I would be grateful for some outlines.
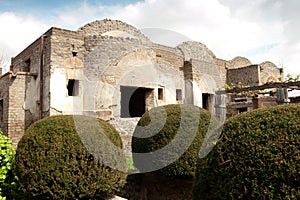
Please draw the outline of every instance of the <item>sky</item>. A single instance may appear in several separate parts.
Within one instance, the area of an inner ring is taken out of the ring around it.
[[[208,0],[125,0],[121,1],[111,0],[54,0],[50,1],[18,0],[0,0],[0,54],[9,58],[15,56],[51,27],[57,27],[74,30],[90,22],[107,18],[121,20],[138,28],[155,42],[159,42],[168,45],[174,46],[185,40],[194,40],[204,44],[219,58],[230,60],[237,56],[247,57],[253,64],[259,64],[265,61],[270,61],[284,69],[285,74],[289,73],[295,76],[300,73],[300,11],[300,0],[294,0]]]

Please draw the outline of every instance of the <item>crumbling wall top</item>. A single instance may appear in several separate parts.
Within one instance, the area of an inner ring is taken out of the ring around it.
[[[184,42],[176,47],[182,51],[186,61],[191,61],[189,60],[194,59],[208,62],[212,62],[216,57],[213,52],[206,47],[207,46],[199,42],[190,41]]]
[[[89,23],[78,29],[78,32],[82,33],[86,36],[95,35],[114,35],[117,37],[127,37],[131,35],[137,38],[145,40],[149,40],[146,36],[141,33],[138,29],[124,22],[117,20],[105,19],[103,20],[97,20],[93,22]]]
[[[230,65],[228,66],[227,67],[231,69],[241,68],[243,67],[252,65],[252,64],[247,58],[239,56],[236,57],[229,61]]]

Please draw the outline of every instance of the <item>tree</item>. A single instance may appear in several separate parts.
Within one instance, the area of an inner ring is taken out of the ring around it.
[[[8,57],[5,53],[1,52],[0,53],[0,67],[2,67],[2,68],[6,66],[8,63]]]

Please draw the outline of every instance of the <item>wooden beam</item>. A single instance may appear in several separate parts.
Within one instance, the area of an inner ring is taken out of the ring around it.
[[[246,91],[257,91],[266,89],[279,88],[284,88],[299,89],[300,91],[300,81],[296,81],[298,82],[277,82],[269,83],[262,85],[258,86],[255,86],[240,88],[226,89],[224,93],[238,93]]]

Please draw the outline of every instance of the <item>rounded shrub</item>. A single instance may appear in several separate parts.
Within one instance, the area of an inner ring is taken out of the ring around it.
[[[191,105],[165,105],[167,106],[156,107],[145,113],[139,121],[133,134],[132,145],[133,156],[134,164],[140,172],[149,172],[154,171],[153,173],[166,176],[174,176],[184,178],[190,178],[194,176],[198,157],[201,146],[209,130],[217,127],[218,123],[207,110]]]
[[[30,196],[30,199],[88,199],[101,198],[98,196],[109,194],[113,191],[117,190],[125,184],[126,176],[122,171],[126,166],[126,162],[122,150],[122,142],[117,131],[110,125],[102,120],[94,118],[82,116],[54,116],[38,121],[29,127],[19,142],[16,154],[16,167],[21,187],[25,193]]]
[[[282,106],[266,109],[261,109],[239,115],[229,119],[224,125],[222,134],[217,144],[207,157],[199,161],[194,190],[194,199],[279,199],[300,199],[300,113],[300,105],[290,105],[288,106]]]

